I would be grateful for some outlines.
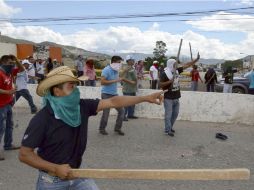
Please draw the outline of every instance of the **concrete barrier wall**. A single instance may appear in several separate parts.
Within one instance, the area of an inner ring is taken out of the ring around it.
[[[4,55],[8,54],[6,55],[12,54],[16,56],[17,54],[17,49],[16,44],[6,43],[0,43],[0,58],[3,54]]]
[[[240,123],[245,124],[254,125],[254,96],[250,95],[233,94],[213,93],[200,92],[196,92],[182,91],[182,97],[180,100],[180,112],[178,120],[199,121],[206,122],[215,122],[236,123]],[[141,103],[136,106],[135,111],[135,115],[140,117],[151,118],[164,118],[164,109],[163,105],[157,105],[146,103]],[[82,98],[90,98],[95,99],[100,97],[101,87],[80,87],[81,95]],[[40,107],[42,101],[40,97],[36,95],[35,91],[37,85],[29,85],[29,89],[34,99],[36,105]],[[22,98],[14,106],[21,107],[28,107],[28,103]],[[138,92],[139,95],[147,95],[155,91],[149,89],[145,89]],[[116,110],[112,110],[110,114],[116,114]],[[119,95],[122,95],[120,87],[119,90]]]

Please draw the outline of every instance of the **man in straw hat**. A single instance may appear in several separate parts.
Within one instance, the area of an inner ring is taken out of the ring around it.
[[[81,79],[74,76],[70,68],[66,66],[62,66],[52,70],[42,82],[37,86],[37,94],[43,97],[45,106],[33,117],[28,126],[23,137],[22,144],[19,155],[19,160],[39,170],[39,175],[37,185],[37,189],[85,189],[94,190],[98,189],[92,179],[74,179],[71,175],[70,168],[80,168],[83,155],[86,149],[87,139],[87,134],[88,118],[96,114],[104,109],[111,108],[125,107],[143,102],[148,102],[158,104],[162,102],[163,96],[163,92],[159,92],[144,96],[117,96],[107,99],[80,99],[80,93],[77,84]],[[33,151],[37,148],[37,154]]]

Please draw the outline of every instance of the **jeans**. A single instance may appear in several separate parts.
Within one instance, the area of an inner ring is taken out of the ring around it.
[[[116,131],[117,130],[121,129],[123,120],[124,118],[124,108],[114,108],[117,110],[118,114],[115,126]],[[105,130],[105,129],[107,125],[109,114],[110,113],[110,109],[104,109],[103,112],[101,119],[100,124],[99,130]],[[102,93],[101,97],[102,99],[106,99],[116,96],[114,95],[106,94]]]
[[[96,85],[96,81],[94,80],[89,80],[85,81],[85,86],[91,86],[95,87]]]
[[[223,89],[223,93],[232,93],[232,84],[228,84],[224,83]]]
[[[198,81],[192,81],[191,84],[191,90],[193,91],[197,91],[198,85]]]
[[[173,126],[178,116],[179,112],[180,105],[179,103],[179,99],[166,99],[165,97],[164,101],[165,117],[165,131],[166,133],[170,132],[173,128]]]
[[[212,84],[207,84],[206,86],[207,88],[207,92],[214,92],[214,86],[216,85]]]
[[[60,178],[51,176],[44,172],[40,171],[39,173],[39,177],[38,177],[36,190],[99,190],[99,189],[95,183],[94,180],[85,178],[79,178],[71,180],[61,180]]]
[[[128,117],[133,117],[134,115],[135,105],[132,106],[126,107],[125,108],[125,112],[124,116],[125,118]],[[134,93],[127,93],[123,92],[123,95],[128,96],[136,96],[136,95],[135,91]]]
[[[13,126],[13,121],[12,106],[8,104],[8,105],[5,106],[0,108],[0,145],[2,140],[3,134],[4,136],[4,148],[8,148],[12,146]]]
[[[36,111],[37,109],[33,101],[32,95],[31,97],[29,90],[28,92],[28,89],[24,89],[17,91],[15,97],[17,103],[18,100],[21,96],[25,98],[28,102],[31,110],[31,112]]]

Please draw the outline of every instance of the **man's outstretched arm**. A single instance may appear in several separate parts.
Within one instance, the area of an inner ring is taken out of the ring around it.
[[[143,102],[147,102],[156,104],[160,105],[163,100],[163,94],[166,92],[162,91],[161,92],[157,92],[149,95],[143,96],[116,96],[108,99],[104,99],[100,100],[97,110],[97,112],[104,110],[102,109],[112,108],[127,107],[131,105],[137,104]]]

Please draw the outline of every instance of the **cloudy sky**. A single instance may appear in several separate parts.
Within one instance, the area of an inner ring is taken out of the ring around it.
[[[92,51],[108,53],[152,53],[156,41],[161,40],[166,42],[169,56],[177,53],[179,42],[182,37],[183,41],[182,54],[189,55],[189,42],[191,42],[194,55],[198,50],[203,58],[234,59],[243,57],[249,54],[254,54],[254,0],[243,0],[189,1],[98,1],[6,1],[0,0],[0,30],[3,35],[7,35],[11,37],[31,40],[35,42],[50,41],[62,44],[71,45]]]

